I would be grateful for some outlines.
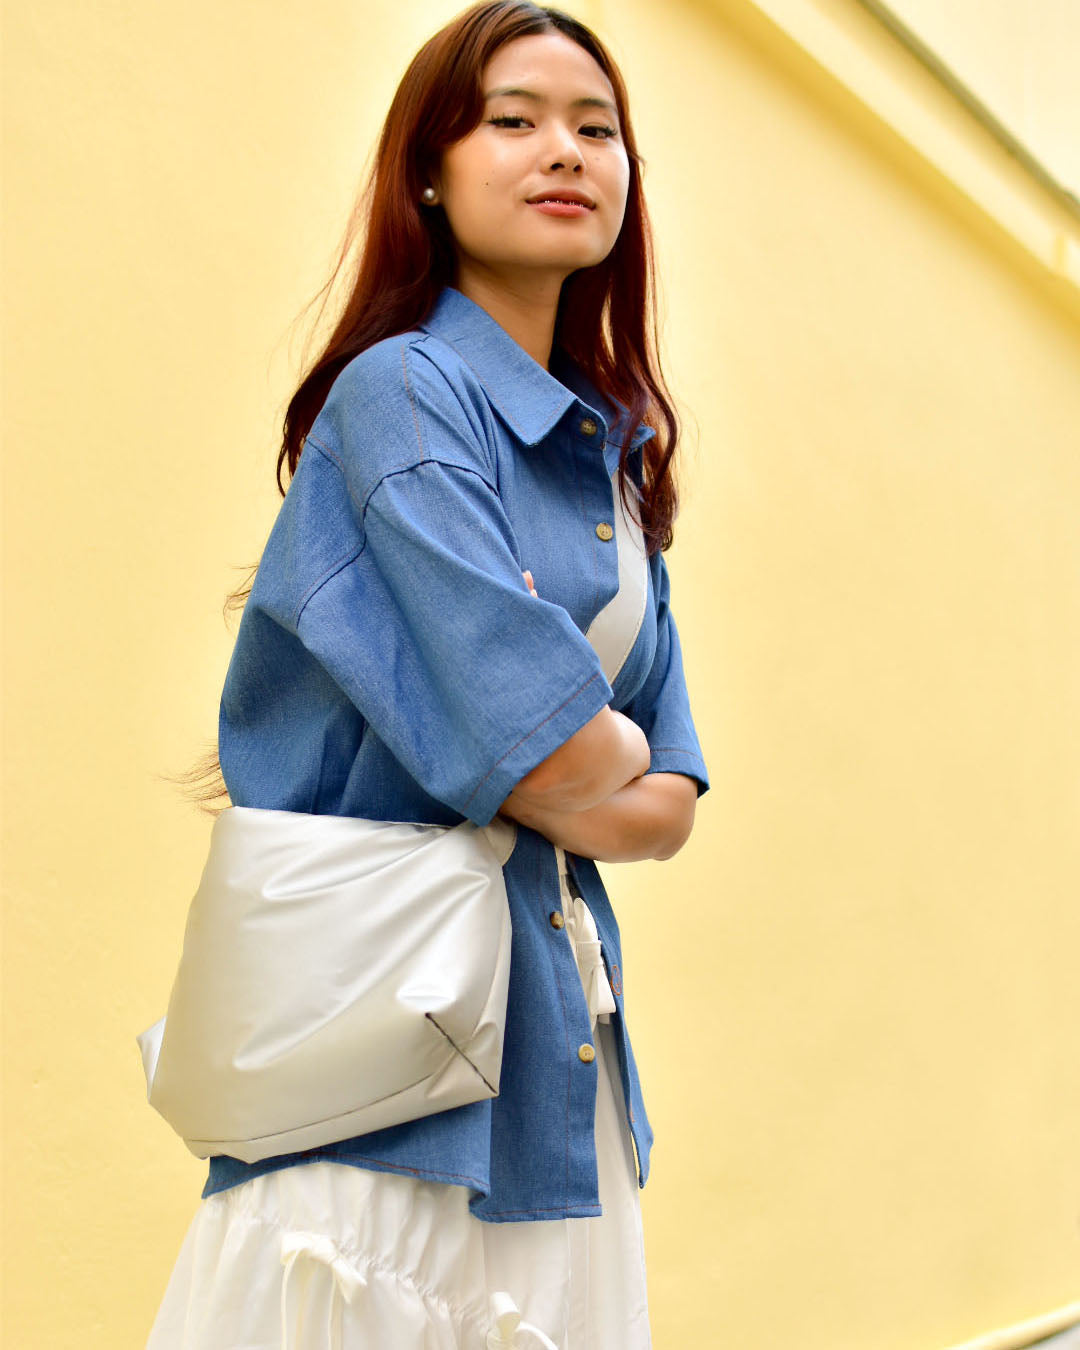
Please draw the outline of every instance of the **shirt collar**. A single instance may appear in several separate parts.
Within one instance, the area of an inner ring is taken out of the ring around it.
[[[483,307],[449,284],[442,289],[429,315],[417,326],[451,345],[473,371],[503,418],[526,445],[535,445],[554,428],[570,408],[580,404],[607,428],[606,460],[609,450],[615,452],[611,470],[617,463],[618,443],[628,411],[625,404],[605,398],[579,368],[556,346],[551,363],[559,372],[559,379],[532,358]],[[655,434],[655,429],[639,422],[630,444],[633,450]]]

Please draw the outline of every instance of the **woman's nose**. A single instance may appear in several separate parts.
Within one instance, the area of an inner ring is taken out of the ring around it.
[[[573,131],[568,127],[557,124],[549,131],[546,152],[549,157],[549,168],[571,167],[576,169],[584,166],[584,159]]]

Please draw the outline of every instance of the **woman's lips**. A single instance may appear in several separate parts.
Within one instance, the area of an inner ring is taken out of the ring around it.
[[[591,208],[579,203],[547,199],[528,203],[544,213],[555,216],[569,217],[585,215],[590,213]]]

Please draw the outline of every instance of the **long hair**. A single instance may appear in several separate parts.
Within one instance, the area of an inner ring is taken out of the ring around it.
[[[381,339],[414,329],[429,313],[443,287],[456,281],[453,235],[443,209],[421,206],[421,190],[440,167],[442,152],[477,127],[484,111],[482,76],[488,61],[503,44],[523,36],[560,32],[593,56],[612,86],[629,167],[628,197],[619,236],[603,261],[575,271],[564,280],[557,309],[554,340],[603,394],[621,401],[628,409],[618,471],[619,490],[626,500],[628,442],[639,422],[646,421],[657,433],[643,444],[640,519],[648,553],[671,547],[679,499],[672,465],[680,424],[660,369],[652,236],[641,183],[642,158],[637,151],[622,75],[600,39],[584,24],[562,11],[521,0],[487,0],[462,12],[420,47],[399,83],[380,134],[375,158],[352,211],[333,272],[319,293],[325,297],[347,270],[351,275],[347,298],[329,339],[300,382],[287,407],[276,468],[277,486],[284,498],[283,467],[294,475],[306,437],[339,373],[351,359]],[[190,770],[170,781],[185,783],[199,804],[228,798],[215,747]],[[245,583],[227,596],[224,609],[242,608],[251,591],[257,563]],[[351,269],[345,265],[357,239],[361,242]]]

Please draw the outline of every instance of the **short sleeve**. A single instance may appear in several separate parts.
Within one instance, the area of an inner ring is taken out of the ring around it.
[[[515,537],[472,427],[448,387],[429,372],[403,386],[400,378],[369,403],[364,419],[339,418],[329,437],[326,422],[316,429],[326,440],[305,445],[304,455],[321,451],[339,466],[359,542],[357,552],[306,596],[297,619],[297,633],[400,763],[427,793],[479,824],[488,824],[514,785],[608,704],[613,696],[598,656],[564,608],[531,594],[522,575]]]
[[[653,554],[657,591],[657,645],[650,669],[641,687],[626,706],[619,710],[638,724],[646,734],[651,754],[649,772],[679,772],[697,780],[699,798],[709,789],[708,774],[691,712],[683,665],[680,640],[670,604],[670,578],[662,553]]]

